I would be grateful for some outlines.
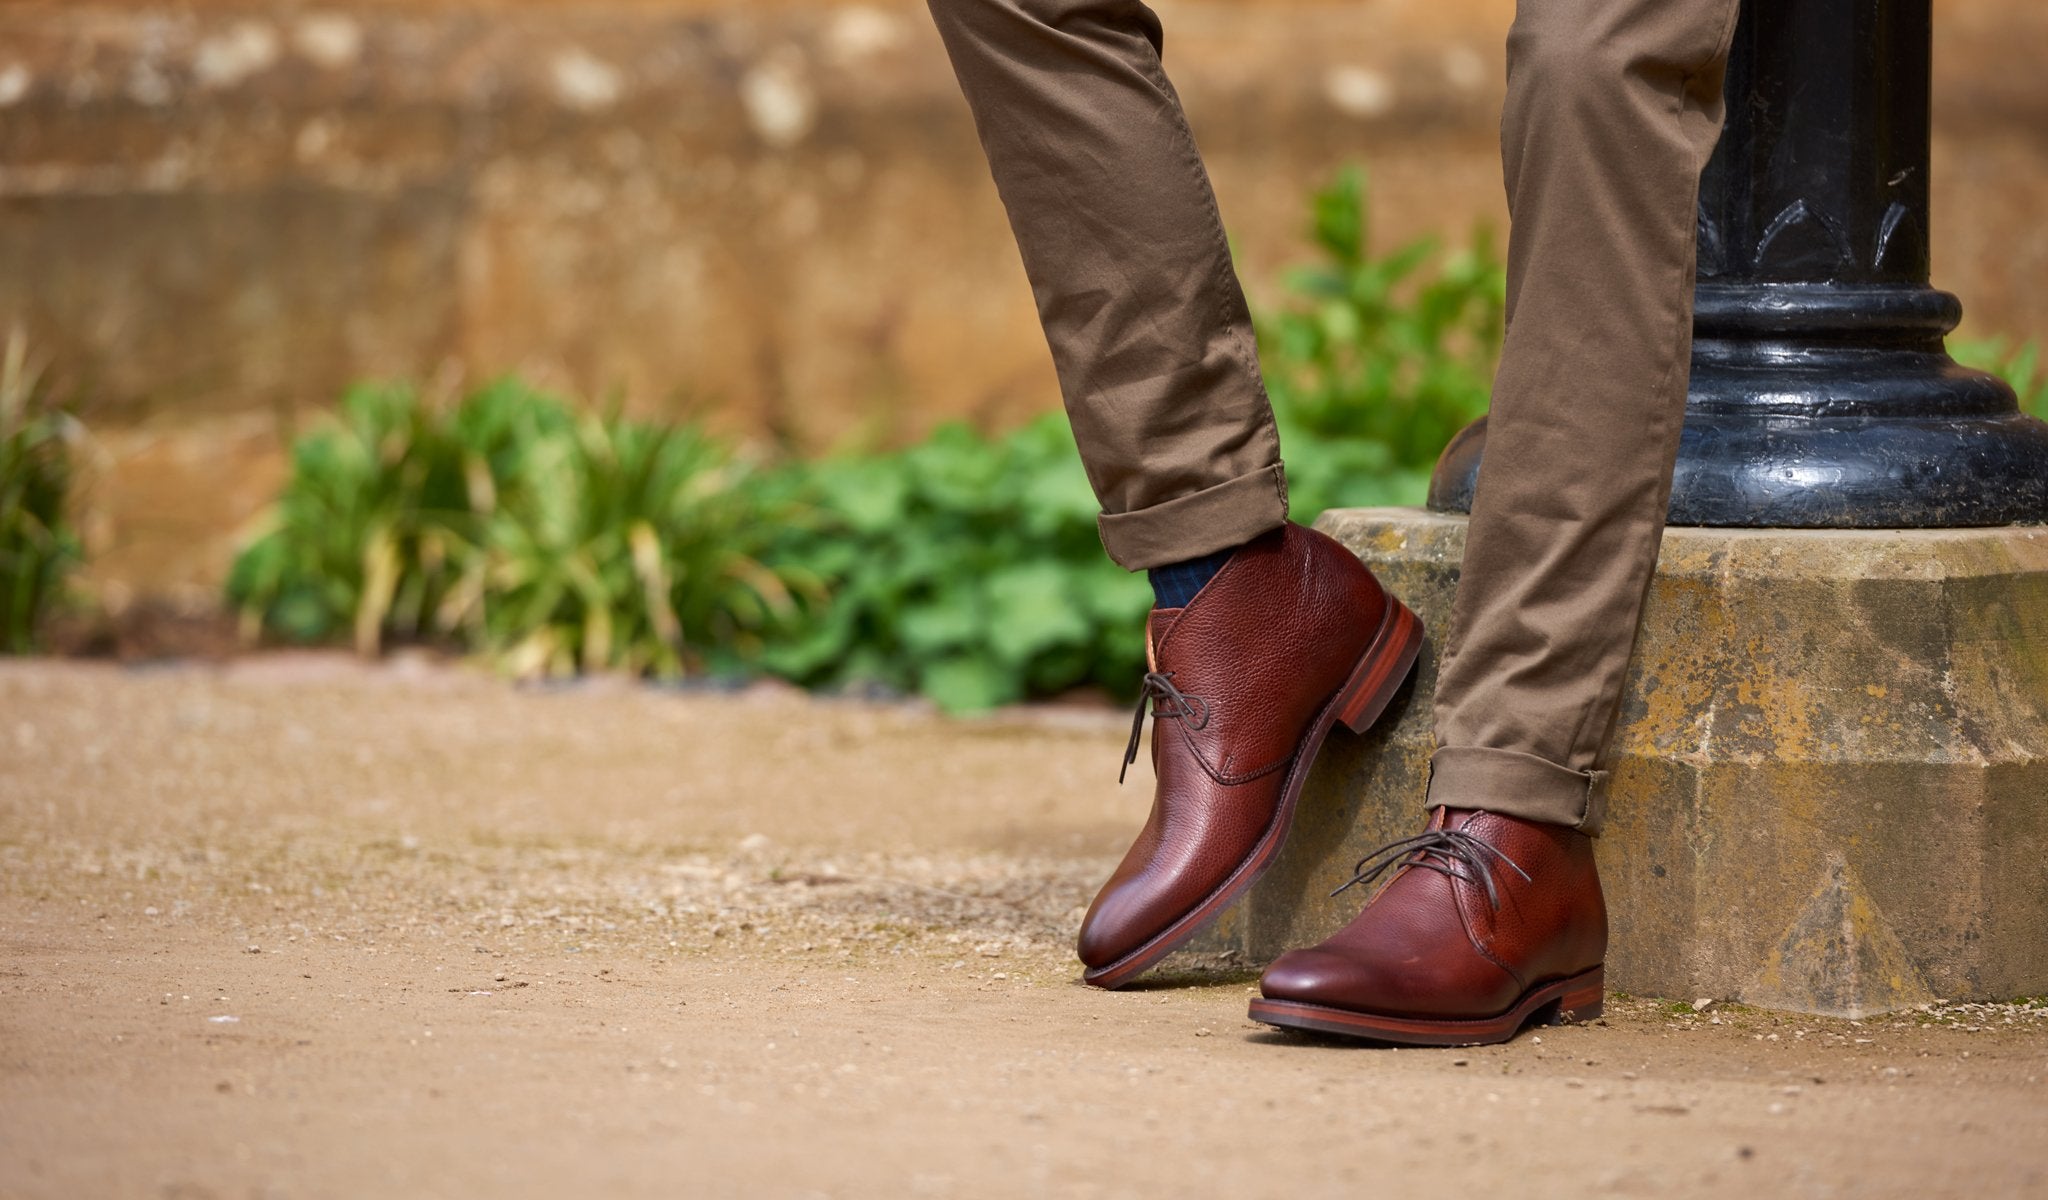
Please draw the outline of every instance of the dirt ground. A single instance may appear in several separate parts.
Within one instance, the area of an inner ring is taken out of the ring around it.
[[[1080,911],[1143,814],[1148,785],[1115,786],[1125,718],[1091,708],[1027,710],[961,723],[907,707],[810,700],[783,690],[672,692],[608,683],[526,692],[450,666],[279,654],[208,666],[142,668],[60,661],[0,662],[0,1196],[302,1197],[307,1196],[1395,1196],[1478,1187],[1500,1195],[2048,1196],[2048,1007],[1956,1005],[1858,1024],[1617,997],[1601,1025],[1531,1031],[1505,1047],[1390,1051],[1284,1036],[1245,1021],[1248,971],[1180,961],[1138,991],[1107,995],[1080,986],[1068,945]]]

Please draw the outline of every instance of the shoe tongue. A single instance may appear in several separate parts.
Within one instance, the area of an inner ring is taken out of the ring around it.
[[[1431,830],[1454,830],[1462,828],[1480,815],[1482,810],[1453,808],[1446,806],[1439,806],[1432,810],[1431,819],[1427,828]]]
[[[1148,670],[1157,671],[1159,667],[1157,650],[1173,623],[1183,612],[1184,608],[1153,608],[1148,618],[1146,646],[1147,652]]]

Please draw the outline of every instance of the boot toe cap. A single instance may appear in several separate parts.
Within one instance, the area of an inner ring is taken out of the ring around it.
[[[1272,963],[1261,977],[1261,993],[1268,999],[1348,1007],[1363,992],[1372,990],[1360,985],[1368,982],[1360,977],[1371,973],[1351,959],[1317,948],[1309,948],[1287,952]]]
[[[1160,898],[1128,881],[1120,886],[1113,885],[1100,894],[1083,919],[1077,942],[1077,955],[1087,969],[1096,970],[1109,966],[1133,952],[1170,924],[1176,914],[1157,912]]]
[[[1520,989],[1513,975],[1471,954],[1458,956],[1448,963],[1411,955],[1380,956],[1353,950],[1316,947],[1283,954],[1262,975],[1261,986],[1264,997],[1386,1016],[1465,1019],[1489,1016],[1504,1009]]]

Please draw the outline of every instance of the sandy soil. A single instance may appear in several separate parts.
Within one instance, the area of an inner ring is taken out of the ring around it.
[[[1136,992],[1104,995],[1079,986],[1067,944],[1080,909],[1143,813],[1147,785],[1114,786],[1124,718],[1092,710],[1045,710],[953,723],[912,708],[813,701],[778,690],[696,695],[603,684],[537,693],[416,661],[371,668],[328,656],[269,656],[214,667],[134,668],[50,661],[0,664],[0,1196],[1328,1196],[1484,1187],[1502,1195],[2048,1195],[2048,1008],[1959,1006],[1856,1024],[1619,997],[1600,1026],[1532,1031],[1506,1047],[1452,1051],[1370,1049],[1277,1035],[1243,1019],[1251,975],[1184,961]]]

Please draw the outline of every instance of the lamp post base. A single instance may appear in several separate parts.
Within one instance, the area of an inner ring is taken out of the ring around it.
[[[1674,525],[1861,529],[1974,527],[2048,521],[2048,424],[2019,412],[2013,391],[1998,377],[1957,365],[1943,349],[1943,337],[1961,317],[1956,297],[1923,285],[1702,284],[1696,292],[1694,357],[1667,521]],[[1483,417],[1454,436],[1433,474],[1428,505],[1435,512],[1470,512],[1488,427]]]

